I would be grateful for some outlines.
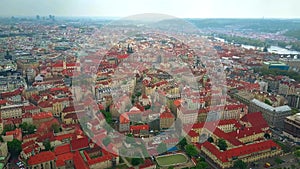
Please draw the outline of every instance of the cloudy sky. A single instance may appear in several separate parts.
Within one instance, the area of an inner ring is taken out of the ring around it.
[[[50,14],[57,16],[91,16],[114,17],[124,17],[137,14],[148,13],[157,13],[170,15],[175,17],[186,18],[264,18],[300,18],[300,12],[299,8],[300,4],[300,0],[0,0],[0,16],[27,16],[44,15],[48,16]]]

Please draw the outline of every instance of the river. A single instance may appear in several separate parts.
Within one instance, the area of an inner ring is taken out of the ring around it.
[[[291,50],[284,48],[276,46],[270,46],[268,49],[268,50],[270,53],[281,54],[285,54],[296,55],[300,54],[300,52],[292,50]],[[260,47],[257,47],[249,45],[245,45],[244,44],[240,45],[244,48],[249,49],[254,49],[256,48],[257,50],[261,50],[264,48]],[[215,39],[222,42],[226,42],[225,39],[215,37]]]

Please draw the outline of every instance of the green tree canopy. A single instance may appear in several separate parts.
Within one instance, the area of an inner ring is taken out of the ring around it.
[[[8,149],[8,150],[12,155],[17,156],[19,155],[22,150],[21,143],[22,145],[22,142],[16,139],[13,139],[13,141],[7,143]]]
[[[265,133],[264,136],[266,139],[270,139],[271,137],[269,133]]]
[[[31,124],[26,123],[28,122],[23,122],[25,123],[20,124],[20,128],[22,129],[23,133],[28,134],[33,134],[35,131],[36,130],[36,126]]]
[[[234,162],[234,168],[239,169],[246,169],[247,168],[247,164],[241,160],[238,160]]]
[[[6,132],[15,130],[16,129],[15,125],[11,124],[7,125],[5,125],[3,129],[2,135],[5,135],[6,133]]]
[[[56,133],[60,132],[60,128],[59,124],[55,123],[51,125],[51,127],[54,132],[55,133]]]
[[[132,158],[131,163],[133,166],[140,165],[138,164],[142,163],[142,159],[138,158]]]
[[[198,155],[198,152],[195,146],[193,145],[189,145],[191,144],[187,145],[186,144],[185,148],[187,155],[192,156],[190,157],[194,157]]]
[[[107,123],[110,124],[112,124],[112,116],[110,112],[102,110],[103,111],[101,111],[105,118]]]
[[[187,141],[185,137],[181,137],[180,140],[181,141],[177,144],[183,149],[187,144]]]
[[[51,144],[49,139],[47,139],[43,141],[43,145],[44,145],[46,151],[52,150]]]
[[[212,137],[208,137],[207,141],[211,143],[214,142],[213,138]]]
[[[219,149],[224,151],[227,150],[228,145],[227,144],[225,140],[223,139],[219,139],[217,145],[219,148]]]
[[[208,166],[207,162],[201,161],[197,163],[195,167],[192,168],[194,169],[207,169],[208,167]]]
[[[295,156],[299,158],[300,158],[300,150],[296,150],[294,153]]]
[[[284,161],[280,158],[278,157],[277,156],[274,160],[276,164],[282,164],[283,162]]]
[[[268,105],[272,106],[272,103],[269,101],[271,100],[265,99],[264,103],[268,104]]]

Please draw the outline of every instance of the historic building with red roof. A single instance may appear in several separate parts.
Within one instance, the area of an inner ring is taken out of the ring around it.
[[[55,163],[56,157],[54,153],[50,151],[45,151],[30,157],[28,160],[28,167],[29,169],[44,168],[56,168],[56,164]]]
[[[207,141],[201,146],[201,151],[204,153],[211,159],[221,168],[229,168],[233,166],[235,160],[239,159],[245,162],[249,163],[251,162],[260,160],[264,158],[267,158],[275,156],[281,153],[282,152],[280,146],[278,146],[275,142],[271,140],[266,140],[268,141],[264,141],[252,143],[242,146],[236,147],[223,151],[219,150],[219,148],[214,144]]]
[[[127,113],[124,113],[120,115],[119,120],[119,131],[122,132],[128,132],[130,128],[130,121],[128,116]]]
[[[169,108],[166,107],[164,113],[163,111],[160,115],[160,129],[167,129],[173,127],[174,127],[175,116],[172,113]]]

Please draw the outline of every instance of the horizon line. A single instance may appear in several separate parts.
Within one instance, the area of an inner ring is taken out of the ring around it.
[[[290,17],[251,17],[230,17],[175,17],[174,15],[174,20],[175,18],[180,19],[263,19],[276,19],[281,20],[279,19],[291,20],[295,19],[295,20],[299,19],[300,21],[300,17]],[[56,15],[51,14],[47,15],[38,15],[41,17],[47,17],[50,15],[54,16],[57,18],[95,18],[112,19],[120,19],[129,17],[134,15],[131,15],[122,17],[116,16],[96,16],[78,15],[79,16],[71,15]],[[38,14],[36,15],[9,15],[11,16],[4,15],[0,15],[0,18],[9,18],[13,17],[26,18],[35,18]]]

